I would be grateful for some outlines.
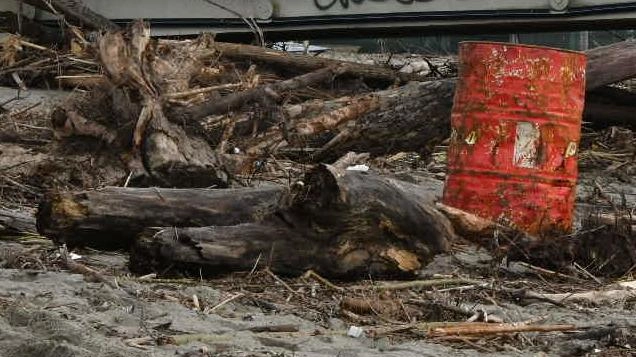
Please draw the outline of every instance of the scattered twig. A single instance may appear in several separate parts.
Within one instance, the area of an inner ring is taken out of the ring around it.
[[[236,293],[238,294],[233,295],[228,298],[227,298],[208,310],[207,313],[211,313],[214,312],[223,306],[235,300],[244,296],[246,294],[240,293]]]
[[[592,274],[586,269],[577,263],[576,262],[572,265],[574,265],[574,267],[593,280],[598,284],[601,285],[603,284],[597,277]]]
[[[178,99],[185,98],[196,95],[201,94],[209,93],[210,92],[219,90],[239,88],[243,85],[240,83],[231,83],[227,84],[195,89],[187,91],[175,93],[170,93],[163,95],[167,99]]]
[[[149,350],[149,347],[145,346],[148,345],[154,344],[154,340],[155,341],[153,337],[148,336],[146,337],[133,338],[124,340],[124,343],[129,346],[143,350]]]
[[[280,278],[268,268],[265,268],[265,272],[282,285],[289,291],[293,294],[295,295],[297,292],[290,287],[287,283]]]
[[[535,271],[540,274],[542,274],[559,277],[565,279],[577,281],[582,281],[579,278],[550,270],[545,268],[539,267],[528,263],[522,262],[517,263],[522,266]]]
[[[465,323],[464,324],[446,327],[440,327],[434,328],[429,331],[429,336],[433,337],[453,335],[481,335],[504,334],[523,332],[538,332],[573,331],[578,330],[577,326],[569,324],[557,325],[534,325],[521,323],[484,324]]]
[[[450,278],[448,279],[443,279],[421,280],[407,282],[395,283],[389,284],[391,283],[382,284],[378,285],[374,285],[373,288],[379,290],[392,290],[415,289],[419,289],[450,285],[471,284],[481,286],[486,286],[491,283],[471,279],[461,278]],[[363,288],[363,287],[358,286],[353,288]]]
[[[64,245],[60,250],[60,254],[63,262],[67,269],[71,271],[85,276],[91,279],[105,284],[109,286],[114,289],[119,289],[118,284],[113,280],[108,278],[101,273],[80,263],[74,261],[69,257],[68,252]]]
[[[324,285],[334,290],[341,292],[343,292],[345,289],[334,284],[329,281],[318,274],[312,270],[308,270],[302,277],[306,279],[312,278],[318,281]]]
[[[300,329],[298,325],[292,324],[284,324],[282,325],[261,326],[251,327],[246,329],[246,330],[257,333],[269,332],[274,333],[281,333],[286,332],[288,333],[299,332]]]

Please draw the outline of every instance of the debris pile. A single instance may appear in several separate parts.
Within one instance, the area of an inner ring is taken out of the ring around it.
[[[356,61],[341,55],[299,56],[255,46],[217,42],[211,34],[185,40],[151,39],[148,28],[140,21],[126,30],[104,33],[92,44],[77,32],[68,51],[48,49],[16,36],[3,42],[1,82],[35,94],[34,87],[74,88],[52,103],[26,97],[34,103],[22,109],[10,109],[22,96],[0,103],[5,110],[0,126],[0,198],[0,234],[12,243],[0,256],[2,268],[68,271],[83,275],[112,295],[102,300],[78,282],[64,282],[88,291],[78,299],[93,313],[108,316],[132,298],[144,309],[170,303],[169,315],[185,309],[201,318],[238,319],[248,325],[252,315],[236,316],[246,305],[268,316],[285,312],[312,322],[312,331],[293,323],[242,326],[240,331],[289,350],[296,348],[270,335],[301,339],[308,335],[391,342],[420,339],[492,353],[530,348],[554,351],[634,350],[633,323],[582,325],[575,314],[592,307],[633,310],[634,281],[613,282],[609,277],[631,278],[636,265],[632,193],[596,182],[599,177],[628,185],[632,183],[635,153],[633,123],[614,113],[625,113],[632,93],[606,85],[635,75],[622,71],[616,76],[598,71],[604,51],[615,51],[615,47],[590,50],[590,84],[585,118],[595,130],[585,133],[580,153],[581,190],[577,204],[578,228],[572,235],[550,237],[551,246],[536,246],[537,239],[503,222],[493,222],[438,203],[445,176],[450,114],[455,86],[454,62],[402,57]],[[109,334],[122,337],[126,348],[137,350],[211,342],[217,337],[194,327],[181,334],[164,323],[148,325],[129,335],[112,326]],[[211,284],[224,292],[211,297],[185,292],[187,286]],[[99,265],[95,256],[119,250],[123,266]],[[88,324],[71,307],[46,303],[45,307]],[[16,300],[0,298],[0,324],[5,305],[15,308]],[[559,311],[555,316],[538,306],[543,304]],[[37,205],[37,213],[14,210]],[[50,285],[51,272],[37,278]],[[582,347],[568,339],[595,342]],[[330,325],[336,317],[347,322],[337,327]],[[0,272],[0,280],[19,281]],[[34,299],[25,311],[41,306]],[[376,279],[397,279],[401,282],[380,282]]]
[[[437,254],[447,251],[459,230],[463,237],[489,247],[493,235],[508,231],[510,241],[497,248],[511,254],[509,248],[527,250],[534,238],[493,221],[477,227],[466,225],[466,212],[435,207],[436,196],[427,185],[403,182],[398,168],[406,163],[407,171],[416,167],[422,156],[440,160],[440,147],[450,135],[448,122],[453,96],[455,79],[439,79],[440,71],[429,71],[430,77],[370,64],[343,61],[322,57],[298,56],[254,46],[216,42],[211,34],[188,40],[152,39],[145,23],[139,21],[126,30],[104,33],[92,46],[78,33],[68,55],[49,56],[52,50],[36,46],[15,36],[4,42],[9,74],[34,80],[48,72],[34,63],[58,63],[58,79],[73,79],[78,89],[53,109],[51,119],[54,139],[89,157],[91,166],[103,166],[116,174],[101,184],[85,187],[124,186],[85,193],[55,193],[44,196],[38,212],[38,231],[61,244],[107,248],[133,247],[133,267],[139,271],[156,270],[174,264],[202,268],[211,273],[245,269],[269,246],[277,245],[281,261],[270,257],[269,265],[276,272],[293,275],[311,268],[329,276],[351,277],[371,271],[378,276],[413,275]],[[631,132],[612,129],[611,140],[622,140],[623,156],[633,149]],[[444,162],[430,163],[427,170],[442,179]],[[568,247],[550,267],[570,258],[577,247]],[[368,172],[370,162],[392,176]],[[583,160],[602,157],[596,149],[582,155]],[[32,51],[42,51],[44,59],[35,62]],[[541,253],[529,261],[547,259]],[[198,188],[224,189],[209,193]],[[591,73],[597,65],[592,56]]]

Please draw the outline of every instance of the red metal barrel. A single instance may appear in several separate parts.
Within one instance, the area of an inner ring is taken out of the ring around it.
[[[452,133],[448,156],[448,173],[443,199],[444,203],[492,220],[503,219],[530,233],[536,234],[556,231],[571,231],[577,174],[577,157],[582,114],[584,106],[586,56],[582,53],[535,46],[485,42],[465,42],[460,44],[460,70],[452,114]]]

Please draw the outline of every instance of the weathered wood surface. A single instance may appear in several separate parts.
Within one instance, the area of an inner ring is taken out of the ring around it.
[[[124,247],[130,244],[136,235],[148,227],[187,227],[196,227],[214,225],[233,225],[246,222],[258,221],[279,210],[286,196],[287,189],[279,186],[264,186],[259,188],[214,190],[206,189],[125,188],[110,187],[98,190],[73,193],[59,193],[50,195],[44,198],[37,213],[37,229],[42,235],[50,238],[59,243],[65,243],[71,246],[90,246],[98,248],[113,248]]]
[[[18,211],[0,209],[0,234],[9,234],[32,233],[36,233],[36,221],[35,217],[27,213]]]
[[[318,149],[309,156],[293,158],[317,162],[331,162],[350,151],[367,152],[376,155],[388,154],[400,151],[415,151],[426,153],[447,138],[450,132],[449,122],[454,92],[455,80],[442,80],[426,82],[413,82],[401,87],[377,92],[325,101],[312,101],[301,104],[283,106],[282,111],[285,118],[284,130],[271,124],[264,124],[265,120],[257,116],[238,117],[233,134],[235,139],[239,137],[248,137],[235,144],[244,152],[257,156],[265,152],[280,154],[287,149]],[[222,126],[212,128],[212,136],[220,138]]]
[[[349,151],[368,152],[374,155],[379,155],[404,151],[414,151],[427,153],[444,140],[450,135],[450,118],[453,102],[455,83],[453,79],[428,82],[416,82],[399,88],[378,93],[380,103],[377,109],[373,110],[357,119],[349,121],[336,136],[327,143],[316,153],[317,159],[329,161],[341,156]]]
[[[197,136],[188,134],[183,127],[169,121],[157,106],[153,105],[155,112],[145,131],[145,135],[142,140],[141,153],[143,165],[150,176],[161,186],[186,188],[193,187],[208,187],[223,188],[228,186],[229,180],[229,174],[226,169],[219,154],[204,140]]]
[[[322,275],[341,278],[368,276],[402,277],[412,276],[430,261],[434,255],[448,250],[451,242],[455,237],[453,229],[446,217],[436,210],[433,203],[434,197],[429,188],[366,173],[344,171],[328,166],[322,166],[308,176],[305,188],[295,194],[296,200],[290,207],[259,223],[249,223],[233,226],[171,229],[170,227],[146,230],[136,241],[131,258],[131,268],[138,272],[163,271],[172,265],[178,271],[187,270],[208,275],[214,275],[231,271],[250,271],[258,259],[276,273],[284,275],[296,275],[312,269]]]
[[[636,77],[636,62],[634,59],[636,56],[636,41],[628,40],[613,44],[596,48],[586,51],[588,59],[587,68],[587,89],[592,90],[610,84]]]

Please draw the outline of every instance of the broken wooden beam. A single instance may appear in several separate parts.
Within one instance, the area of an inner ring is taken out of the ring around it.
[[[123,188],[111,187],[98,190],[72,193],[58,193],[46,196],[40,205],[37,215],[37,228],[39,233],[61,244],[65,243],[70,246],[88,246],[107,249],[125,247],[133,241],[134,237],[148,227],[197,227],[213,225],[224,226],[260,220],[280,209],[286,195],[287,189],[279,186],[265,186],[257,188],[213,190],[209,189]]]

